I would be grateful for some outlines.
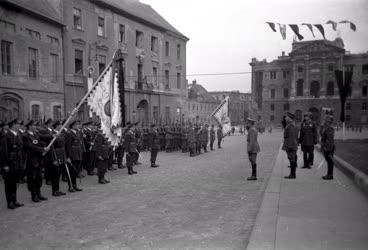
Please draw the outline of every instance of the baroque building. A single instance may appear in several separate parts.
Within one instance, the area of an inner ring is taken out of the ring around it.
[[[317,40],[298,42],[293,42],[292,47],[292,51],[287,55],[283,52],[277,59],[270,62],[264,60],[260,61],[255,58],[253,58],[250,64],[252,68],[252,92],[254,100],[257,104],[261,114],[259,118],[267,123],[276,124],[280,124],[283,115],[288,111],[295,113],[297,120],[301,122],[304,112],[312,112],[314,120],[319,124],[322,110],[324,108],[332,109],[336,120],[339,121],[340,107],[339,92],[335,77],[334,70],[344,68],[345,71],[353,71],[353,77],[352,92],[347,101],[346,108],[346,122],[351,125],[364,124],[368,124],[368,113],[367,109],[368,97],[367,93],[368,83],[368,53],[351,54],[350,52],[345,50],[343,40],[337,37],[334,41],[324,40]]]

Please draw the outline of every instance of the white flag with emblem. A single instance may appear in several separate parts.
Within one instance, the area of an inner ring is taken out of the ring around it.
[[[221,127],[224,135],[231,131],[231,124],[229,115],[228,111],[229,111],[228,105],[229,107],[229,97],[227,96],[222,102],[215,110],[212,114],[212,115]]]
[[[120,100],[119,91],[117,80],[117,74],[114,70],[113,64],[110,64],[104,75],[91,93],[88,98],[88,104],[93,112],[100,118],[101,124],[101,128],[102,132],[109,141],[113,146],[117,146],[120,140],[121,136],[121,125],[120,127],[122,121]]]

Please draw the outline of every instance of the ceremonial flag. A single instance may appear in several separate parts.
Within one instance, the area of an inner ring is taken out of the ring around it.
[[[326,39],[324,29],[322,25],[320,24],[314,24],[315,27],[319,30],[322,35],[324,39]]]
[[[113,63],[111,63],[105,73],[100,79],[100,80],[91,92],[87,100],[88,104],[93,112],[100,118],[101,122],[101,129],[103,134],[109,141],[113,146],[117,146],[119,142],[122,135],[121,130],[121,124],[122,120],[121,113],[121,109],[119,91],[117,80],[117,72],[115,72]]]
[[[276,32],[275,23],[270,22],[266,22],[274,32]]]
[[[229,97],[227,96],[222,102],[215,110],[212,114],[211,116],[213,116],[218,123],[222,128],[223,133],[224,135],[231,131],[231,124],[229,116],[229,107],[228,109],[229,103]]]
[[[299,29],[298,25],[294,24],[289,24],[290,27],[293,31],[300,41],[304,39],[304,37],[299,33]]]

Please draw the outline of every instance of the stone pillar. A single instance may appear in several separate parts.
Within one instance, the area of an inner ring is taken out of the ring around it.
[[[309,61],[309,57],[308,54],[305,58],[304,63],[305,61],[305,82],[303,87],[304,91],[304,95],[307,96],[309,95],[310,79]]]
[[[292,72],[292,77],[290,93],[290,99],[294,99],[296,95],[296,73],[297,75],[296,60],[294,59],[290,60],[292,61],[292,69],[291,74]]]

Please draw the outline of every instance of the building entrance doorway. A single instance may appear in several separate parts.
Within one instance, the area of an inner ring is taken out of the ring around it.
[[[11,94],[5,94],[1,96],[0,97],[0,120],[5,121],[3,122],[8,122],[15,119],[19,119],[22,120],[22,110],[21,100],[17,97]]]

